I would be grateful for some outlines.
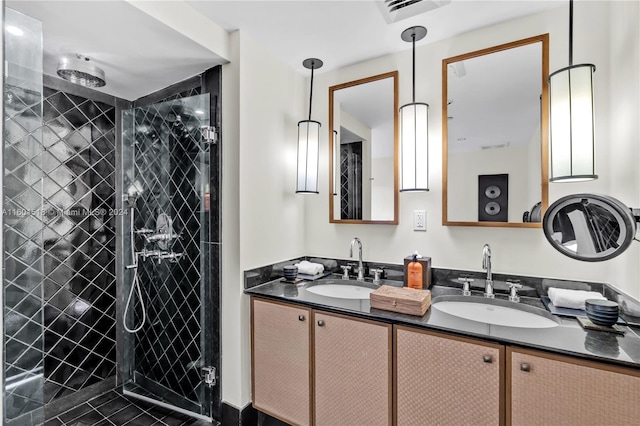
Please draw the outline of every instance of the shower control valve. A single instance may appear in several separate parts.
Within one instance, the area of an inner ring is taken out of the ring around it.
[[[142,228],[142,229],[134,231],[136,235],[137,234],[151,234],[155,232],[154,230],[146,228]]]

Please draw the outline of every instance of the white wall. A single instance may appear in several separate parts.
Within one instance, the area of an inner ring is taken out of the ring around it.
[[[508,174],[508,222],[522,222],[523,212],[531,209],[533,205],[540,200],[540,167],[537,167],[538,175],[534,181],[537,185],[535,191],[529,191],[529,164],[532,160],[529,156],[529,145],[516,144],[502,148],[483,149],[474,151],[448,151],[448,203],[449,209],[448,220],[478,222],[478,206],[479,192],[478,175]],[[537,142],[538,150],[540,146],[540,138]]]
[[[223,66],[223,107],[222,142],[223,158],[222,229],[223,235],[222,292],[222,398],[224,402],[241,409],[250,401],[250,315],[249,298],[243,294],[243,271],[304,254],[304,196],[295,195],[297,122],[305,117],[305,80],[245,34],[234,32],[230,37],[232,56],[230,64]]]
[[[350,240],[356,235],[363,239],[365,260],[400,263],[403,257],[417,249],[424,255],[433,257],[433,266],[479,270],[483,243],[491,244],[496,272],[608,282],[636,297],[640,297],[640,271],[636,265],[640,249],[637,243],[619,257],[608,262],[590,263],[576,261],[562,255],[550,247],[540,229],[442,227],[441,155],[441,62],[444,58],[544,33],[550,33],[550,72],[568,65],[568,6],[547,12],[484,28],[443,41],[417,47],[416,58],[417,81],[416,100],[430,103],[430,191],[426,193],[400,193],[400,222],[398,226],[329,224],[328,218],[328,169],[320,167],[320,196],[306,199],[306,253],[314,256],[347,257]],[[613,1],[577,2],[574,12],[574,63],[591,62],[596,63],[595,86],[596,97],[597,169],[600,179],[592,183],[550,184],[550,202],[566,194],[581,192],[605,193],[618,198],[630,206],[640,206],[638,147],[639,133],[638,76],[640,72],[638,57],[640,46],[638,2]],[[379,58],[336,71],[317,75],[315,81],[317,93],[328,93],[329,86],[397,69],[400,73],[400,105],[410,100],[411,51],[406,51]],[[412,218],[413,209],[427,209],[427,233],[412,232]],[[320,122],[328,122],[328,96],[317,96],[314,109]],[[320,164],[328,164],[328,135],[323,127]]]
[[[243,371],[247,368],[241,363],[242,344],[246,322],[241,309],[242,296],[240,256],[239,207],[239,130],[240,89],[239,85],[240,75],[239,33],[235,32],[229,38],[231,55],[230,63],[222,67],[222,130],[221,139],[222,161],[222,214],[221,297],[221,372],[222,400],[238,408],[243,407],[246,401],[243,397]]]

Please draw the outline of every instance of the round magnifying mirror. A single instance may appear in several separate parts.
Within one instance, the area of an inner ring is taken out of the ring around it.
[[[573,194],[561,198],[550,205],[544,215],[543,222],[543,228],[546,238],[555,249],[568,256],[575,259],[594,262],[607,260],[617,256],[626,250],[633,240],[636,233],[636,219],[629,208],[619,201],[609,196],[590,194]]]

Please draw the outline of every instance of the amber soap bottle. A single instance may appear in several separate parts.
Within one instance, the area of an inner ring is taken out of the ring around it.
[[[423,268],[419,261],[418,263],[417,255],[414,254],[413,261],[408,264],[407,269],[407,284],[409,288],[418,289],[422,289],[423,273]]]

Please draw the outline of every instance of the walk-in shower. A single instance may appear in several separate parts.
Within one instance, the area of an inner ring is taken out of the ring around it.
[[[42,24],[31,18],[6,8],[5,25],[22,29],[22,35],[5,32],[4,44],[3,225],[3,416],[0,423],[9,426],[37,426],[46,423],[59,424],[62,414],[90,399],[113,391],[127,394],[117,399],[132,400],[132,396],[199,418],[220,418],[219,278],[220,274],[220,146],[210,141],[210,122],[219,127],[220,66],[131,102],[43,73]],[[96,412],[78,414],[78,420],[69,417],[63,424],[93,424],[80,416],[102,414]]]
[[[124,368],[123,377],[125,394],[156,401],[169,407],[207,417],[211,416],[211,389],[216,377],[204,373],[212,371],[211,351],[206,329],[211,317],[207,301],[210,297],[210,204],[205,203],[210,196],[210,158],[212,142],[206,138],[210,111],[210,95],[204,94],[134,108],[123,112],[123,195],[123,246],[124,269],[123,274]]]

